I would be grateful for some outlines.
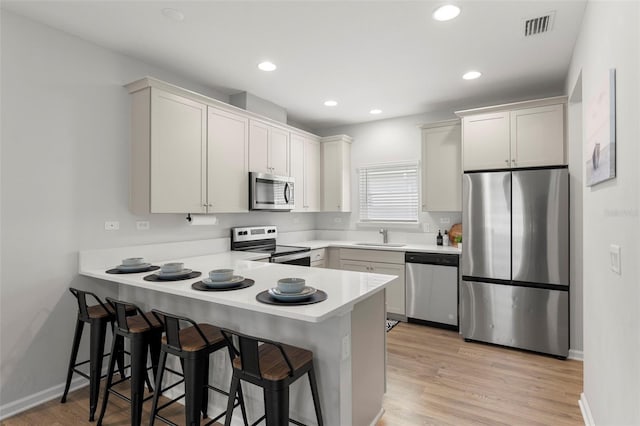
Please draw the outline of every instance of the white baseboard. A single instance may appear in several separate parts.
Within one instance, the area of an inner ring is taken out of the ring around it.
[[[0,422],[19,413],[27,410],[33,407],[40,405],[53,399],[61,397],[64,391],[65,384],[63,383],[33,394],[1,406],[0,407]],[[89,381],[82,377],[78,377],[72,380],[69,392],[71,392],[89,385]]]
[[[376,426],[376,425],[380,419],[381,419],[385,412],[384,408],[381,408],[379,413],[376,416],[370,426]]]
[[[581,393],[579,403],[580,409],[584,420],[585,426],[595,426],[595,422],[594,422],[588,402],[584,393]]]
[[[570,349],[569,352],[568,359],[576,360],[580,361],[584,361],[584,355],[583,351],[579,350]]]

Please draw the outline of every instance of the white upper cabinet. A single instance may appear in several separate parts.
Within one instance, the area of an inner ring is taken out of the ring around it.
[[[461,133],[460,120],[452,120],[445,122],[435,123],[422,126],[422,211],[461,211],[462,198]]]
[[[509,112],[493,113],[476,115],[463,118],[463,162],[465,170],[470,170],[504,168],[510,167],[510,139]]]
[[[295,133],[291,133],[290,144],[290,164],[291,176],[295,178],[295,207],[294,212],[310,212],[319,211],[320,207],[320,145],[319,140],[308,136]]]
[[[463,128],[462,133],[463,145],[463,170],[471,170],[514,168],[559,165],[565,164],[564,112],[565,96],[545,99],[457,112],[462,118]]]
[[[250,119],[249,140],[249,167],[251,172],[259,172],[285,176],[289,176],[289,131],[266,123],[261,121]]]
[[[564,164],[564,108],[562,104],[516,110],[510,113],[511,133],[511,155],[512,167],[523,167]]]
[[[206,165],[206,105],[177,95],[153,88],[148,88],[134,93],[132,109],[132,147],[130,208],[136,214],[161,213],[206,212],[206,174],[202,173]]]
[[[248,211],[248,192],[249,182],[248,147],[249,121],[247,117],[210,107],[208,111],[207,154],[207,209],[208,213],[217,212],[237,212]]]
[[[346,135],[330,136],[321,139],[321,164],[322,186],[322,211],[337,212],[351,212],[351,206],[350,188],[351,182],[351,145],[352,139]]]

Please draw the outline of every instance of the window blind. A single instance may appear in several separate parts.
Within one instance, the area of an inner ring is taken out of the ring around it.
[[[365,222],[417,222],[419,198],[418,193],[418,164],[398,164],[394,165],[371,166],[359,168],[359,189],[360,221]]]

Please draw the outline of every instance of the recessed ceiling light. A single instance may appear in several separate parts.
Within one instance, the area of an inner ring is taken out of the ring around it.
[[[333,100],[328,100],[324,102],[325,107],[326,106],[331,107],[337,106],[337,101]]]
[[[460,8],[454,5],[448,4],[449,5],[444,5],[435,10],[432,15],[433,19],[440,21],[446,21],[456,18],[460,13]]]
[[[467,80],[471,80],[479,78],[482,74],[481,72],[475,71],[469,71],[462,76],[463,79]]]
[[[261,70],[266,71],[274,71],[277,67],[276,65],[271,62],[267,61],[265,61],[258,64],[258,68]]]
[[[170,8],[164,8],[163,10],[162,8],[162,13],[166,18],[179,22],[179,21],[183,21],[185,17],[184,13],[176,9]]]
[[[378,109],[372,109],[371,111],[370,109],[370,114],[376,115],[382,113],[382,110]]]

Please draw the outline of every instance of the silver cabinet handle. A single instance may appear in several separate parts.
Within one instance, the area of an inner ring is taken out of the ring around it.
[[[507,163],[508,165],[509,161],[508,158],[507,160],[506,158],[505,163]]]

